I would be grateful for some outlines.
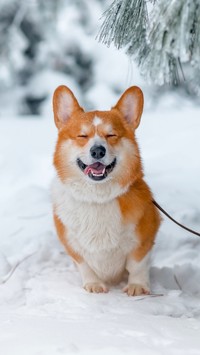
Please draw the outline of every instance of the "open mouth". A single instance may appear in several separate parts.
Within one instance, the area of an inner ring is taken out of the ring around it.
[[[80,159],[77,159],[77,163],[79,167],[84,173],[85,175],[89,176],[92,180],[99,181],[103,180],[104,179],[108,176],[109,172],[110,174],[114,168],[116,164],[116,158],[115,158],[112,163],[106,166],[100,162],[96,162],[90,165],[87,165],[83,163]]]

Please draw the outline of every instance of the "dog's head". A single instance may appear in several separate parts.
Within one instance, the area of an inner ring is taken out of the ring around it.
[[[61,181],[66,184],[75,184],[77,188],[84,188],[95,185],[95,191],[106,191],[105,186],[113,187],[117,185],[118,195],[138,178],[142,177],[142,170],[138,147],[135,137],[135,130],[139,125],[143,107],[143,95],[141,90],[137,87],[131,87],[125,91],[115,106],[109,111],[97,111],[85,112],[80,106],[77,100],[71,90],[65,86],[61,86],[56,89],[53,99],[53,104],[55,123],[58,129],[58,139],[54,159],[54,163]]]

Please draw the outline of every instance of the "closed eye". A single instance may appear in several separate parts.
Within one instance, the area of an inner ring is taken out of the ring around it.
[[[106,135],[106,138],[117,137],[117,135],[115,134],[110,134]]]
[[[88,136],[86,135],[79,135],[76,137],[81,138],[88,138]]]

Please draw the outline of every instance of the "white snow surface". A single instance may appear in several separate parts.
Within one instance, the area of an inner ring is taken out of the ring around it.
[[[57,133],[51,116],[47,118],[8,118],[0,120],[0,200],[0,351],[2,355],[58,355],[62,354],[99,355],[143,354],[190,355],[200,354],[200,238],[183,230],[165,218],[158,234],[152,257],[151,276],[152,296],[129,297],[122,292],[123,284],[111,288],[109,294],[88,294],[82,287],[78,271],[59,243],[53,225],[49,187],[54,173],[52,166],[52,157]],[[200,231],[200,165],[199,161],[200,143],[200,109],[187,104],[182,100],[177,107],[171,108],[166,102],[161,104],[154,110],[145,110],[137,135],[143,160],[146,179],[154,194],[155,199],[174,217],[190,227]]]

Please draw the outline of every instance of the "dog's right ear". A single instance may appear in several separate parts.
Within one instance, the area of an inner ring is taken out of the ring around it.
[[[59,130],[63,128],[69,118],[75,111],[79,111],[83,112],[84,111],[80,106],[77,100],[71,90],[67,87],[63,85],[60,85],[55,91],[53,97],[53,107],[55,124]]]

